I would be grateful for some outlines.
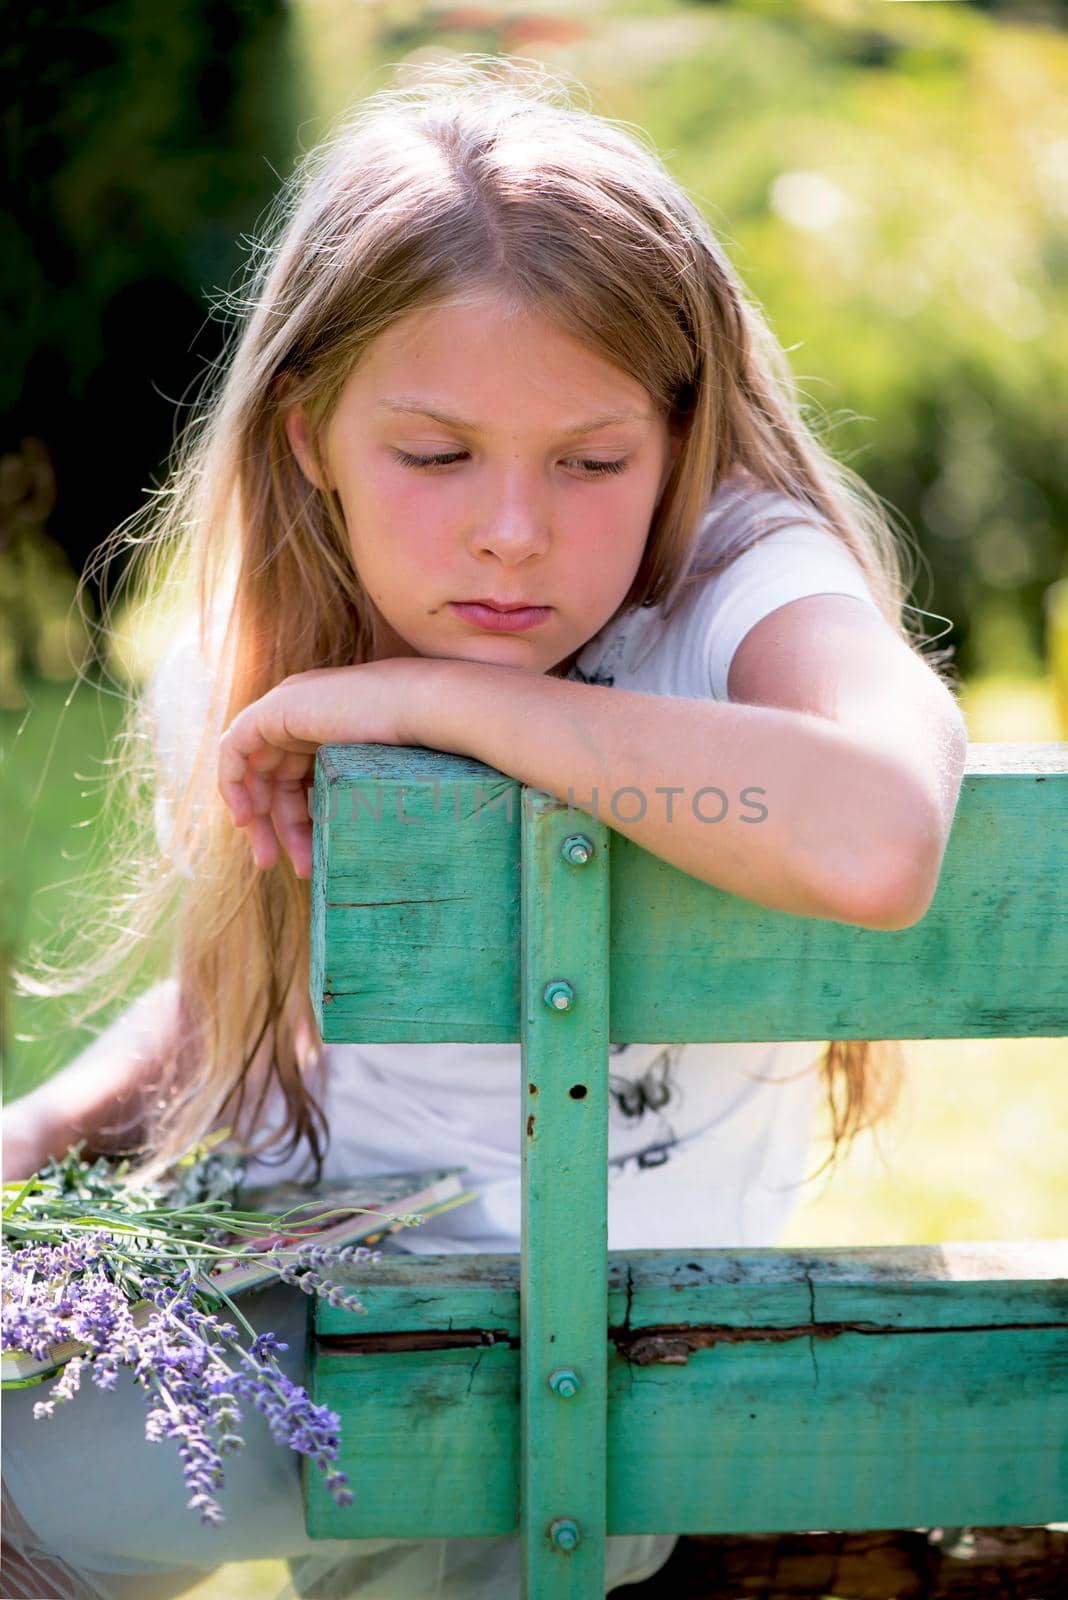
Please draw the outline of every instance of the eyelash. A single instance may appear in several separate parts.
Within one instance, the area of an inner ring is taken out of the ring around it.
[[[395,456],[402,465],[431,472],[442,469],[463,458],[463,451],[446,455],[422,457],[400,449],[394,451]],[[589,470],[587,475],[593,478],[612,475],[624,471],[627,465],[626,459],[604,461],[576,458],[581,466]]]

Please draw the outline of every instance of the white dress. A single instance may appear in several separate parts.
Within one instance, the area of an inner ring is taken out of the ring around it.
[[[90,1593],[111,1600],[129,1592],[99,1574],[164,1574],[171,1567],[288,1556],[294,1581],[277,1600],[308,1593],[324,1600],[373,1595],[376,1600],[499,1600],[518,1595],[517,1539],[313,1542],[304,1533],[297,1457],[273,1443],[258,1416],[247,1420],[246,1450],[227,1459],[223,1528],[202,1529],[184,1505],[177,1452],[166,1440],[151,1450],[143,1441],[144,1402],[131,1385],[103,1395],[86,1381],[83,1393],[48,1422],[29,1421],[39,1390],[5,1397],[7,1489],[46,1550],[95,1575]],[[818,1062],[824,1041],[716,1044],[633,1042],[610,1047],[609,1249],[775,1245],[800,1197],[819,1087]],[[330,1131],[324,1176],[463,1166],[480,1199],[393,1239],[392,1247],[420,1253],[518,1251],[520,1229],[519,1044],[327,1045],[324,1109]],[[878,607],[862,570],[840,541],[787,499],[730,482],[717,491],[702,534],[718,548],[748,515],[783,517],[786,522],[714,577],[693,587],[667,625],[658,607],[630,610],[587,643],[571,672],[574,679],[661,694],[727,700],[728,671],[738,645],[755,624],[779,606],[811,593],[844,593]],[[207,670],[191,637],[175,643],[150,684],[162,758],[181,769],[186,733],[202,717]],[[665,1563],[676,1540],[666,1535],[608,1539],[608,1589],[649,1576]],[[288,1371],[299,1382],[304,1296],[283,1287],[256,1297],[256,1325],[292,1333]],[[250,1180],[310,1175],[311,1159],[302,1148],[283,1164],[251,1164]],[[160,838],[166,848],[169,810],[162,797],[156,807]],[[281,1112],[275,1099],[266,1119],[277,1126]],[[83,1470],[90,1460],[101,1470],[90,1479]]]

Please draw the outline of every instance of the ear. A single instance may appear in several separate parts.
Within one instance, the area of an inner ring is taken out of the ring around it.
[[[297,404],[284,412],[284,422],[287,439],[305,477],[313,486],[328,492],[333,487],[328,482],[324,482],[316,465],[311,447],[310,432],[303,408]]]

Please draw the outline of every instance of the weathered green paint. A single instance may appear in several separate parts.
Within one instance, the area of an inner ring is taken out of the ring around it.
[[[369,745],[319,747],[315,766],[310,994],[324,1041],[519,1040],[520,853],[519,810],[521,786],[479,762],[420,749]]]
[[[894,933],[771,912],[683,873],[601,824],[611,840],[610,1038],[614,1041],[1060,1036],[1068,1032],[1068,897],[1062,892],[1068,849],[1068,745],[970,745],[968,766],[935,900],[920,924]],[[447,754],[385,746],[321,747],[316,764],[316,814],[338,818],[317,829],[312,930],[312,994],[325,1040],[516,1041],[520,1038],[519,784],[482,764]],[[380,792],[381,822],[351,808],[356,788]],[[566,834],[595,827],[585,813],[575,810]],[[435,812],[433,779],[441,786]]]
[[[620,1251],[608,1251],[607,1327],[641,1329],[687,1320],[736,1327],[794,1326],[809,1319],[813,1306],[821,1322],[862,1322],[891,1330],[959,1328],[964,1321],[990,1327],[1020,1323],[1068,1323],[1068,1238],[1030,1241],[956,1242],[934,1245],[844,1247],[805,1252],[780,1248]],[[360,1340],[387,1333],[435,1334],[444,1330],[482,1332],[499,1342],[515,1342],[519,1335],[519,1259],[518,1255],[465,1254],[444,1256],[385,1256],[372,1268],[360,1266],[348,1273],[366,1308],[365,1315],[315,1302],[315,1332],[318,1339],[350,1337]]]
[[[526,1600],[583,1600],[604,1594],[606,1503],[607,1130],[608,1126],[608,829],[590,824],[595,853],[587,863],[570,863],[562,850],[573,820],[552,798],[524,789],[521,829],[522,1086],[521,1090],[522,1236],[520,1311],[521,1388],[519,1470],[522,1592]],[[551,1375],[565,1365],[582,1379],[577,1392],[567,1399],[551,1387]]]
[[[614,1532],[778,1531],[820,1528],[893,1528],[938,1524],[1002,1525],[1060,1520],[1068,1509],[1068,1472],[1064,1444],[1068,1413],[1068,1328],[947,1332],[798,1334],[781,1342],[763,1336],[691,1351],[684,1365],[635,1366],[617,1356],[610,1364],[609,1427],[609,1529]]]
[[[466,758],[388,746],[324,747],[319,758],[313,855],[312,993],[325,1040],[522,1042],[523,1254],[393,1258],[357,1272],[367,1316],[316,1303],[309,1356],[311,1391],[342,1416],[342,1461],[357,1498],[339,1510],[304,1464],[308,1532],[317,1537],[463,1537],[520,1532],[526,1600],[593,1600],[603,1594],[604,1532],[728,1532],[1028,1523],[1068,1520],[1068,1240],[855,1249],[605,1253],[608,1041],[1058,1036],[1068,1033],[1068,897],[1068,747],[973,745],[936,900],[917,928],[886,934],[770,913],[677,871],[601,824]],[[573,842],[577,827],[595,844],[588,862]]]
[[[963,1244],[799,1252],[780,1250],[610,1253],[607,1532],[768,1531],[818,1527],[867,1528],[955,1524],[988,1525],[1065,1520],[1068,1496],[1068,1239],[1023,1244]],[[515,1532],[519,1417],[519,1261],[516,1256],[384,1258],[372,1272],[355,1270],[368,1316],[319,1305],[314,1395],[343,1416],[344,1465],[358,1488],[354,1506],[340,1511],[309,1474],[309,1531],[331,1538]],[[333,1340],[381,1340],[391,1337],[468,1336],[470,1348],[411,1353],[345,1353]],[[583,1393],[559,1408],[580,1406]]]
[[[325,1490],[322,1474],[302,1457],[306,1526],[310,1537],[329,1538],[489,1536],[518,1531],[519,1356],[516,1348],[506,1345],[409,1352],[314,1356],[309,1389],[317,1403],[327,1403],[342,1419],[338,1466],[347,1474],[354,1497],[353,1506],[340,1509]]]

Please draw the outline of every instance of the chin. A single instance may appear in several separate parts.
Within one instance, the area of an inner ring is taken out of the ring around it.
[[[548,671],[548,665],[526,650],[516,649],[513,643],[505,636],[498,640],[469,640],[455,647],[451,653],[457,658],[492,665],[505,666],[538,673]]]

